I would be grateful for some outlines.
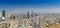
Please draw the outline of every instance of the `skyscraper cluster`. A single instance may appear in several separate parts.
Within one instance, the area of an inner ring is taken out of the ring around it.
[[[27,18],[31,18],[37,16],[37,14],[32,11],[31,10],[31,14],[30,15],[29,11],[27,11]]]

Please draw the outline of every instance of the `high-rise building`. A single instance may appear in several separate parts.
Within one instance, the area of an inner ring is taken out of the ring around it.
[[[27,11],[27,18],[29,18],[29,11]]]
[[[12,13],[10,17],[12,20],[13,16]]]
[[[31,13],[32,18],[34,15],[32,10]]]
[[[5,10],[2,10],[2,20],[4,21],[6,17],[6,13]]]

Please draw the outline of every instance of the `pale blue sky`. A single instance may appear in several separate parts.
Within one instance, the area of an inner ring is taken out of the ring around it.
[[[0,12],[1,10],[5,10],[9,12],[10,12],[14,11],[12,12],[25,12],[29,10],[30,11],[34,10],[32,11],[39,13],[60,13],[60,0],[0,0]]]

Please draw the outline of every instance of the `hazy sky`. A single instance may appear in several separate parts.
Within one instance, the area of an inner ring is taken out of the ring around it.
[[[29,11],[33,10],[34,12],[41,13],[60,13],[60,0],[0,0],[0,11],[3,10],[5,10],[12,13],[13,12],[17,12],[15,13],[19,12],[23,12],[24,13],[29,10]]]

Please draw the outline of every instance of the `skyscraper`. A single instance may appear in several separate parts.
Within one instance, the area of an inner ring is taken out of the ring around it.
[[[2,20],[4,21],[6,17],[6,13],[5,10],[2,10]]]
[[[34,15],[32,10],[31,13],[32,18]]]
[[[29,11],[27,11],[27,18],[29,18]]]

